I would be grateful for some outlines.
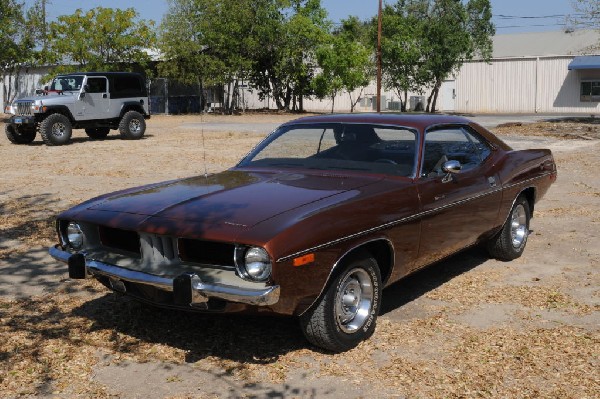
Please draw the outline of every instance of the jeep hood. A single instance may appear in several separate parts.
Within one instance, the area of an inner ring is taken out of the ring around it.
[[[55,92],[50,92],[46,95],[37,95],[20,98],[13,101],[13,105],[19,102],[31,101],[32,102],[37,101],[41,101],[46,105],[72,103],[79,93],[78,91],[66,91],[61,93]]]

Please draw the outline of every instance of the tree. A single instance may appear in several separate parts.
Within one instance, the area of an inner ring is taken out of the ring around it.
[[[302,102],[304,96],[312,94],[312,87],[311,83],[316,66],[314,62],[316,58],[315,49],[319,47],[327,37],[329,30],[330,24],[327,20],[327,14],[321,5],[320,0],[270,0],[271,6],[271,13],[265,14],[265,18],[260,20],[260,26],[257,30],[257,42],[256,63],[253,69],[251,78],[253,86],[257,88],[261,98],[271,96],[275,101],[279,110],[303,110]]]
[[[54,72],[61,73],[72,72],[78,70],[100,70],[107,71],[132,70],[137,65],[146,69],[151,58],[147,51],[156,47],[156,38],[153,21],[137,20],[138,14],[132,7],[125,10],[98,7],[84,13],[81,9],[77,9],[73,14],[59,16],[56,22],[50,22],[48,47],[46,55],[47,61],[58,64]]]
[[[476,54],[486,61],[490,58],[492,51],[492,37],[495,33],[495,29],[491,21],[491,6],[489,0],[471,0],[464,4],[457,0],[435,0],[432,4],[428,14],[428,19],[424,27],[424,68],[432,83],[432,89],[427,102],[427,112],[435,112],[437,99],[442,82],[461,67],[465,60],[472,59]]]
[[[12,83],[13,77],[17,83],[17,79],[20,69],[25,66],[33,65],[37,62],[38,54],[35,49],[43,33],[40,2],[36,2],[32,7],[26,10],[23,4],[13,0],[2,0],[0,3],[0,76],[2,80],[3,88],[3,99],[4,103],[10,102],[13,96],[12,89]]]
[[[394,90],[400,98],[402,112],[406,112],[408,91],[421,92],[427,84],[427,75],[423,69],[425,53],[425,43],[423,39],[425,32],[425,26],[428,22],[427,17],[428,2],[420,0],[402,0],[392,6],[387,5],[382,12],[382,62],[383,82],[386,88]],[[377,26],[374,20],[373,27]]]
[[[356,17],[343,20],[341,29],[331,35],[327,43],[318,48],[316,55],[319,66],[321,70],[314,80],[315,93],[319,98],[330,97],[332,101],[332,114],[335,106],[335,98],[341,90],[345,90],[350,98],[351,112],[353,112],[356,105],[360,100],[364,87],[368,85],[373,74],[371,51],[360,41],[362,33],[362,26]],[[355,98],[354,93],[358,88],[362,89]]]

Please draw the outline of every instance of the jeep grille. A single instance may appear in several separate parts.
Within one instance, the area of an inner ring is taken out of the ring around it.
[[[30,101],[26,101],[28,102],[17,102],[16,116],[17,115],[32,115],[32,108],[31,108],[33,103]]]

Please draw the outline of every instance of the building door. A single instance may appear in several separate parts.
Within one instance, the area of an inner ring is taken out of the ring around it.
[[[441,110],[442,111],[450,112],[455,111],[456,87],[454,80],[443,81],[441,88],[442,105]]]

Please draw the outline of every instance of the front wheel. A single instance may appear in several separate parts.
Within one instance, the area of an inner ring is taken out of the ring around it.
[[[515,259],[521,256],[524,251],[529,233],[530,213],[529,201],[523,196],[519,196],[515,202],[507,220],[499,233],[488,242],[487,248],[490,255],[497,259],[507,261]]]
[[[42,121],[40,125],[40,133],[45,144],[50,146],[61,145],[68,143],[72,134],[72,127],[69,118],[61,114],[51,114]]]
[[[380,271],[376,261],[366,253],[360,253],[351,259],[341,273],[332,281],[327,290],[314,307],[308,310],[300,319],[303,332],[307,339],[314,345],[333,352],[342,352],[353,348],[362,341],[369,338],[374,332],[377,318],[379,311],[382,286]]]
[[[135,111],[127,111],[123,116],[119,124],[119,128],[120,134],[123,139],[127,139],[131,140],[136,139],[140,139],[144,135],[146,128],[144,117],[139,112]]]
[[[11,124],[5,124],[5,133],[10,142],[14,144],[28,144],[34,141],[36,136],[36,132],[35,127],[28,129],[24,127]]]

